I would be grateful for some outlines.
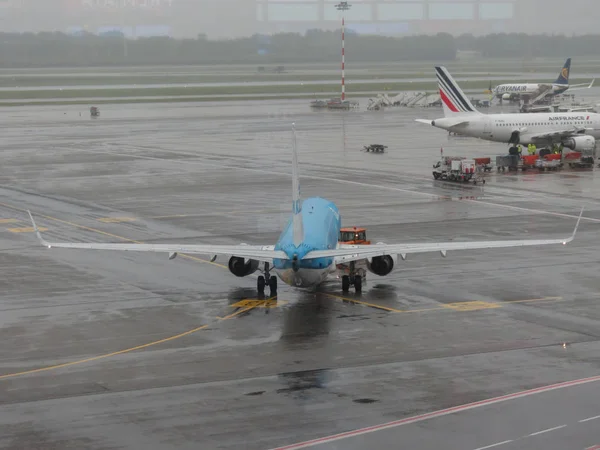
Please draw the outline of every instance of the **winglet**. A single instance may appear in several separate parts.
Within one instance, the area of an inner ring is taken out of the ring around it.
[[[563,244],[565,244],[574,240],[576,234],[582,217],[584,211],[584,207],[582,207],[581,211],[579,216],[572,234],[570,238],[563,242]]]
[[[45,246],[49,248],[51,247],[49,243],[43,239],[30,211],[28,209],[27,211],[28,213],[32,223],[33,228],[36,233],[38,238],[43,246]]]

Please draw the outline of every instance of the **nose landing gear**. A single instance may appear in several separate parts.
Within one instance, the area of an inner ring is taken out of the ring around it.
[[[259,276],[257,280],[257,290],[259,295],[264,295],[265,288],[268,281],[268,285],[270,289],[270,293],[271,297],[277,296],[277,277],[270,274],[270,270],[269,263],[265,262],[264,267],[264,276]]]

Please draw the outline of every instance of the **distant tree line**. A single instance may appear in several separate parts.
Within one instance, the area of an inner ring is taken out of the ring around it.
[[[565,36],[561,35],[529,35],[522,33],[503,34],[493,34],[477,37],[466,34],[454,38],[454,44],[459,50],[479,51],[483,57],[493,58],[498,57],[507,57],[530,58],[538,57],[595,56],[600,55],[600,34],[596,35]]]
[[[165,37],[126,39],[120,34],[103,35],[85,34],[74,36],[61,33],[0,33],[0,67],[105,66],[110,65],[223,64],[231,63],[282,64],[309,62],[331,62],[340,59],[340,31],[311,30],[304,34],[284,33],[268,36],[255,35],[250,37],[226,40],[209,40],[203,34],[194,39],[176,39]],[[465,35],[454,37],[448,34],[390,37],[346,33],[346,51],[349,61],[367,62],[436,61],[442,62],[455,60],[458,50],[477,51],[485,57],[552,57],[557,56],[600,55],[600,35],[572,36],[558,36],[514,34],[492,34],[480,37]]]

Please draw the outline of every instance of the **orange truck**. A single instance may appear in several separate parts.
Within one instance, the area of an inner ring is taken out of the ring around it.
[[[339,243],[343,244],[352,245],[360,245],[362,244],[369,245],[371,242],[366,239],[366,228],[352,227],[345,227],[340,229],[340,234]]]
[[[353,261],[346,264],[338,264],[337,267],[338,272],[337,276],[342,279],[342,292],[348,292],[350,285],[353,285],[357,293],[361,292],[363,279],[366,279],[367,267],[365,261],[357,262]],[[340,229],[340,235],[338,240],[340,244],[351,245],[370,245],[371,241],[367,239],[366,232],[366,228],[358,227],[345,227]]]

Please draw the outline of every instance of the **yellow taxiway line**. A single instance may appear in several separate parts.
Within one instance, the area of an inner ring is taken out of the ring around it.
[[[37,213],[34,215],[53,221],[69,225],[77,228],[82,229],[132,243],[143,244],[143,242],[131,239],[108,232],[75,223],[50,216]],[[179,254],[181,257],[223,268],[228,268],[226,266],[204,259],[184,254]],[[16,207],[15,206],[0,202],[0,206],[15,210],[22,212],[27,212],[27,210],[22,208]]]
[[[2,375],[0,375],[0,380],[49,371],[58,369],[82,364],[103,359],[135,351],[178,339],[179,339],[205,329],[213,324],[206,324],[179,334],[144,344],[109,353],[69,362],[40,368]],[[232,319],[246,312],[255,308],[255,306],[248,306],[224,317],[215,319],[218,321],[222,321]]]
[[[330,297],[394,313],[413,313],[439,310],[470,311],[501,307],[503,303],[520,303],[533,302],[556,301],[562,300],[562,297],[549,297],[499,302],[483,302],[479,301],[469,302],[458,302],[444,305],[440,307],[411,310],[402,310],[347,297],[326,293],[324,294]],[[82,364],[132,352],[182,338],[207,328],[212,324],[206,324],[176,335],[147,343],[113,352],[69,362],[30,370],[0,375],[0,380],[49,371]],[[217,317],[215,321],[222,321],[232,319],[244,313],[261,306],[267,307],[272,299],[258,300],[249,299],[238,302],[234,307],[241,307],[237,311],[224,317]],[[45,219],[69,225],[78,228],[132,243],[144,243],[94,228],[42,214],[35,214]],[[195,261],[210,264],[226,269],[227,266],[185,254],[179,256]],[[0,206],[26,213],[26,209],[0,202]]]

